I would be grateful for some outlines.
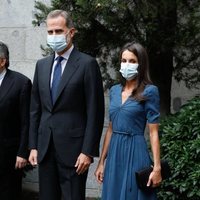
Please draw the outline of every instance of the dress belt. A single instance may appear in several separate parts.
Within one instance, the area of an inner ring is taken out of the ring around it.
[[[118,134],[132,136],[137,136],[135,135],[140,136],[144,136],[144,133],[143,132],[139,132],[135,133],[128,131],[113,131],[113,133]]]

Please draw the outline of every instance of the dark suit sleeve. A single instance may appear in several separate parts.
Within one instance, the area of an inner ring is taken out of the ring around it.
[[[92,59],[90,63],[87,64],[85,73],[84,82],[84,86],[86,102],[87,116],[87,121],[85,135],[83,144],[82,149],[82,153],[92,156],[98,156],[99,154],[99,145],[103,127],[104,119],[104,96],[102,80],[101,73],[98,65],[95,59]]]
[[[21,91],[20,96],[19,104],[20,118],[20,144],[17,155],[19,156],[27,159],[28,157],[29,152],[28,151],[28,141],[29,123],[29,119],[30,101],[31,85],[31,81],[28,79],[26,79],[26,80]]]
[[[38,62],[36,65],[36,68],[34,76],[33,85],[31,95],[30,115],[30,120],[29,137],[29,149],[37,149],[37,144],[38,130],[41,114],[41,108],[40,97],[38,87]]]

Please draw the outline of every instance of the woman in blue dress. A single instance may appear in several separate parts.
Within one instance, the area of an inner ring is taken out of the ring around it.
[[[121,61],[121,65],[120,72],[122,76],[121,84],[113,86],[110,90],[110,106],[109,111],[110,121],[108,129],[106,133],[100,158],[95,174],[98,182],[103,183],[102,200],[156,200],[156,193],[154,189],[148,190],[142,190],[138,188],[135,176],[135,172],[152,165],[152,162],[149,153],[147,144],[144,135],[146,124],[148,125],[151,148],[154,165],[147,184],[148,187],[156,187],[160,185],[162,179],[161,175],[160,154],[160,146],[158,133],[159,104],[159,99],[158,88],[153,85],[149,77],[148,66],[148,57],[145,49],[139,43],[128,43],[123,47],[120,55]]]

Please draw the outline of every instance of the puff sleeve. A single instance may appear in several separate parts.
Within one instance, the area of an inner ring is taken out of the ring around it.
[[[145,108],[146,118],[148,123],[153,123],[151,124],[159,123],[160,111],[160,101],[159,92],[157,87],[153,85],[149,85],[145,88],[144,95],[147,98],[145,102]]]

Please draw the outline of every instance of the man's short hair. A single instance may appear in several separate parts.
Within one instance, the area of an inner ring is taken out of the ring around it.
[[[70,15],[67,11],[61,10],[54,10],[50,12],[47,16],[47,20],[53,18],[57,18],[55,17],[62,16],[66,21],[66,26],[69,28],[74,28],[73,20],[72,19]]]

